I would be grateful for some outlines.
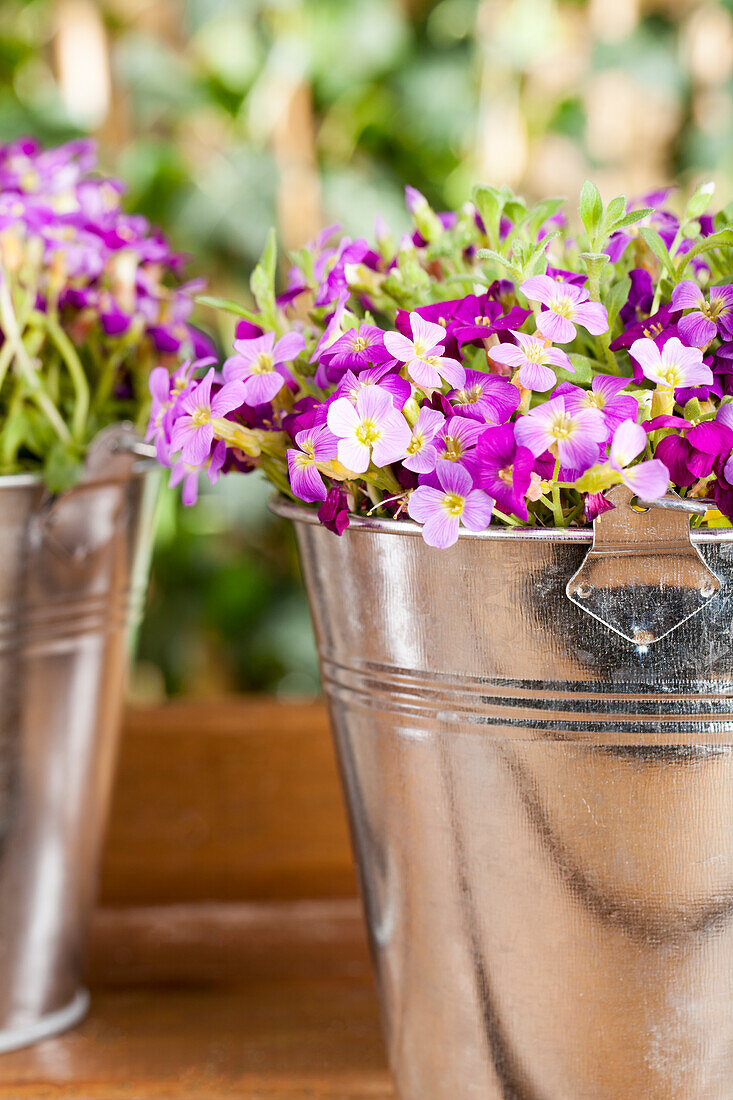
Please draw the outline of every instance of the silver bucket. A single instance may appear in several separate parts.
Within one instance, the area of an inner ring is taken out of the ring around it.
[[[129,628],[139,615],[145,590],[157,472],[135,460],[130,432],[119,427],[99,435],[90,453],[84,478],[74,489],[52,499],[32,475],[0,478],[0,1053],[65,1030],[85,1014],[89,996],[81,987],[85,934],[94,898],[99,853],[109,799],[125,675]]]
[[[356,519],[339,539],[302,508],[280,503],[274,509],[294,520],[348,807],[391,1065],[402,1100],[732,1100],[733,1088],[733,531],[689,531],[689,517],[673,512],[636,512],[622,493],[616,510],[597,520],[593,552],[590,531],[491,530],[462,536],[448,552],[429,549],[414,524]]]

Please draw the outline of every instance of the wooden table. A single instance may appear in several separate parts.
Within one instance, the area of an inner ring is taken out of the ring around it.
[[[360,915],[354,899],[286,903],[220,903],[100,910],[95,923],[90,975],[93,1003],[88,1020],[66,1036],[0,1057],[0,1098],[6,1100],[219,1100],[232,1097],[253,1100],[395,1100],[387,1071]]]

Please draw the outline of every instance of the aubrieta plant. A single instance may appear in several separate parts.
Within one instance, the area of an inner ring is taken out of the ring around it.
[[[214,481],[222,471],[262,469],[281,493],[305,505],[317,504],[320,521],[340,534],[353,516],[408,517],[420,524],[425,542],[440,549],[455,543],[461,526],[473,532],[495,525],[565,528],[585,525],[612,506],[603,493],[622,482],[642,501],[661,497],[671,488],[710,503],[692,522],[727,526],[733,514],[733,208],[709,215],[712,187],[701,186],[678,217],[668,209],[669,190],[630,204],[622,195],[604,206],[596,186],[583,184],[577,228],[569,224],[557,198],[529,207],[506,188],[479,187],[460,212],[435,213],[420,193],[406,189],[415,231],[396,242],[378,225],[375,245],[326,232],[292,257],[287,288],[275,296],[276,248],[272,234],[251,282],[256,311],[209,299],[241,316],[232,354],[219,369],[209,361],[190,362],[172,377],[162,367],[152,374],[153,413],[149,431],[187,502],[194,501],[201,471]]]
[[[202,355],[210,350],[208,342],[187,323],[199,284],[181,284],[182,258],[171,251],[166,239],[141,216],[126,214],[121,207],[122,183],[96,173],[95,146],[85,139],[45,150],[29,138],[0,147],[0,473],[40,472],[51,490],[61,490],[79,478],[87,446],[102,427],[128,418],[144,429],[150,409],[148,377],[152,368],[163,361],[171,368],[193,354]]]

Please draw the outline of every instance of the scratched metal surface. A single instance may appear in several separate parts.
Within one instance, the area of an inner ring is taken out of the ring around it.
[[[694,616],[652,645],[636,645],[600,623],[571,601],[564,591],[590,549],[590,532],[464,535],[450,551],[429,550],[410,523],[359,521],[337,539],[300,508],[278,504],[275,509],[295,519],[348,805],[391,1062],[402,1100],[730,1100],[733,1095],[733,659],[733,534],[721,530],[695,535],[695,544],[721,588]],[[653,575],[631,592],[642,620],[649,600],[675,598],[674,586],[688,583],[686,570],[667,561],[664,588],[655,590]]]

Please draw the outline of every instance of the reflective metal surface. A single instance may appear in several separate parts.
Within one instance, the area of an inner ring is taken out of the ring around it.
[[[110,792],[130,626],[138,617],[145,588],[151,516],[158,476],[126,450],[127,431],[120,427],[99,437],[91,451],[84,480],[74,489],[52,500],[33,476],[0,478],[0,934],[0,1052],[68,1027],[85,1011],[87,996],[79,989],[86,928],[94,895],[97,863]]]
[[[718,594],[655,644],[634,644],[586,613],[565,592],[590,550],[591,532],[494,531],[462,536],[450,551],[430,550],[411,523],[358,520],[338,539],[303,509],[280,503],[275,510],[295,520],[352,828],[391,1064],[402,1100],[731,1100],[733,1093],[733,531],[694,532],[693,544],[721,584]],[[632,584],[631,598],[641,623],[647,611]],[[642,517],[652,526],[670,514],[656,509]]]

